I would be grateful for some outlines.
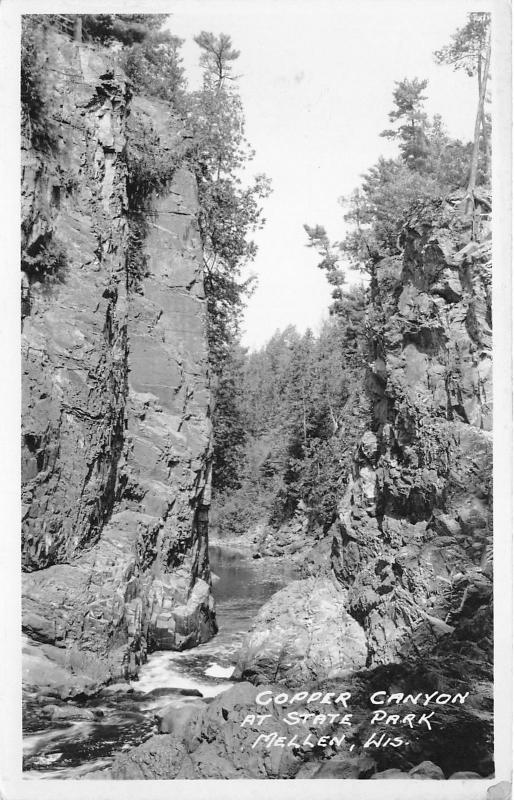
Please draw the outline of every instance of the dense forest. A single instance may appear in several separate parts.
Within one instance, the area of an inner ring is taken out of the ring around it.
[[[351,454],[358,437],[359,428],[353,424],[352,409],[364,359],[364,325],[365,289],[359,289],[344,295],[340,303],[344,313],[325,322],[319,335],[315,337],[310,330],[301,336],[292,325],[277,334],[258,352],[246,353],[240,348],[232,350],[219,386],[215,429],[216,441],[214,466],[215,486],[221,490],[213,512],[213,523],[230,535],[243,533],[252,524],[267,522],[276,527],[293,517],[299,507],[310,516],[313,525],[327,530],[335,516],[335,503],[349,469]]]

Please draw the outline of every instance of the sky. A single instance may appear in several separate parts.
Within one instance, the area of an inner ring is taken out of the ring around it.
[[[464,24],[469,10],[487,10],[487,6],[449,0],[386,2],[382,0],[294,0],[174,0],[168,28],[185,40],[182,50],[189,84],[194,89],[200,81],[199,49],[192,38],[202,30],[228,33],[241,54],[234,66],[246,116],[246,136],[257,154],[248,169],[250,176],[264,171],[271,178],[273,193],[264,203],[265,228],[254,235],[259,253],[248,271],[257,274],[258,286],[248,303],[243,323],[243,344],[252,349],[259,348],[279,329],[293,323],[301,332],[310,326],[315,332],[328,313],[330,290],[323,272],[317,268],[317,252],[308,247],[303,225],[323,224],[332,240],[344,237],[343,209],[338,201],[359,185],[361,176],[381,155],[394,156],[397,146],[378,135],[388,126],[395,81],[416,77],[428,79],[426,110],[431,115],[440,112],[450,135],[467,140],[472,138],[476,106],[475,80],[434,62],[433,52],[448,42],[452,33]],[[361,280],[357,272],[348,274],[348,283]]]

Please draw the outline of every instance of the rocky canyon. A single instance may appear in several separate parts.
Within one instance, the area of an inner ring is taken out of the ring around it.
[[[258,250],[250,236],[263,225],[261,203],[271,191],[265,174],[245,184],[250,151],[232,65],[239,56],[227,34],[197,34],[203,84],[190,91],[179,54],[182,40],[163,27],[168,15],[35,15],[24,31],[21,157],[22,530],[21,535],[25,767],[34,776],[111,780],[238,779],[454,779],[494,777],[493,704],[493,567],[492,206],[487,118],[477,115],[483,138],[467,145],[451,138],[421,110],[427,81],[397,81],[390,121],[407,123],[382,134],[400,144],[397,158],[380,159],[346,203],[347,238],[334,244],[320,225],[299,231],[317,251],[334,300],[317,332],[286,326],[257,351],[241,345],[242,314],[254,281],[245,271]],[[362,279],[345,286],[351,267]],[[475,185],[466,184],[471,156]]]
[[[55,140],[46,152],[37,151],[25,136],[22,155],[23,473],[23,626],[28,637],[25,681],[46,679],[71,694],[94,688],[108,680],[135,675],[149,648],[185,648],[209,638],[216,629],[210,587],[205,520],[210,488],[209,466],[211,428],[205,309],[196,185],[193,173],[180,163],[187,142],[183,128],[165,103],[131,96],[126,79],[106,50],[75,44],[51,29],[47,34],[48,65],[46,72]],[[141,211],[131,206],[127,192],[127,146],[141,147],[145,130],[153,148],[177,166],[167,183],[151,196],[138,258],[144,266],[135,277],[131,261],[134,219]]]

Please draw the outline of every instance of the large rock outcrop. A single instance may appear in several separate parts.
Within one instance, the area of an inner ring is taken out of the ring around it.
[[[372,334],[373,359],[367,385],[372,401],[371,425],[362,438],[355,460],[352,478],[339,505],[339,523],[334,540],[332,563],[337,578],[349,589],[348,610],[366,629],[371,666],[400,660],[410,654],[432,651],[441,638],[451,634],[472,595],[479,591],[482,603],[491,603],[492,471],[491,249],[487,199],[480,201],[473,219],[458,212],[459,196],[446,201],[421,204],[405,225],[403,235],[404,257],[384,261],[378,266],[369,323]],[[477,626],[475,639],[484,649],[484,663],[490,660],[493,633],[488,622]]]
[[[142,780],[150,779],[292,779],[305,764],[333,750],[332,736],[343,742],[345,730],[330,725],[328,713],[337,715],[338,709],[334,703],[322,706],[315,701],[296,702],[288,706],[274,704],[260,705],[255,701],[260,692],[278,695],[281,691],[280,685],[262,684],[257,688],[249,683],[242,682],[216,697],[209,705],[193,714],[181,732],[173,735],[157,735],[127,753],[119,754],[110,769],[97,774],[97,778]],[[292,709],[299,715],[308,714],[311,720],[316,714],[325,712],[325,720],[314,729],[308,717],[294,725],[286,722],[285,717]],[[289,746],[271,746],[275,740],[287,741]],[[314,743],[326,737],[319,746]]]
[[[367,654],[364,632],[356,620],[346,612],[346,592],[330,577],[325,578],[317,577],[293,582],[278,592],[262,607],[245,639],[239,655],[235,675],[254,681],[273,680],[292,686],[309,685],[314,682],[342,678],[365,666]]]
[[[31,147],[29,126],[24,127],[22,176],[23,510],[23,628],[34,641],[64,649],[75,672],[90,672],[89,661],[106,665],[100,679],[135,672],[148,647],[179,649],[208,639],[215,629],[207,554],[206,512],[209,502],[210,401],[201,248],[195,178],[185,165],[186,136],[166,103],[131,96],[126,80],[107,51],[74,43],[50,31],[44,50],[50,54],[44,72],[49,140],[46,149]],[[162,163],[174,164],[168,180],[149,196],[135,242],[133,221],[142,208],[134,208],[127,193],[127,151],[144,129]]]

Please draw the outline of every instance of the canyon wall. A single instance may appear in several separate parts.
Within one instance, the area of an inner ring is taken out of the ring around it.
[[[49,657],[70,673],[70,684],[85,686],[135,672],[149,648],[181,649],[207,639],[216,631],[207,554],[207,508],[209,503],[211,423],[201,245],[197,223],[198,209],[195,178],[184,160],[188,137],[166,103],[132,96],[124,76],[116,66],[115,55],[49,31],[45,49],[49,56],[44,69],[48,141],[35,149],[27,121],[22,144],[22,348],[23,352],[22,499],[23,627],[28,636],[28,666]],[[144,128],[161,160],[175,165],[168,181],[150,196],[138,228],[138,273],[134,276],[134,219],[143,213],[132,206],[127,191],[127,149]],[[27,667],[26,681],[39,682]]]
[[[352,478],[339,505],[339,522],[333,544],[332,565],[338,579],[348,590],[348,611],[365,627],[370,667],[433,651],[440,640],[455,637],[461,615],[475,615],[484,606],[467,651],[476,646],[485,666],[492,658],[492,359],[490,202],[486,196],[479,200],[474,218],[461,214],[461,194],[445,200],[421,204],[412,212],[402,231],[403,256],[382,261],[378,267],[368,322],[371,333],[371,358],[366,387],[373,406],[369,423],[356,454]]]

